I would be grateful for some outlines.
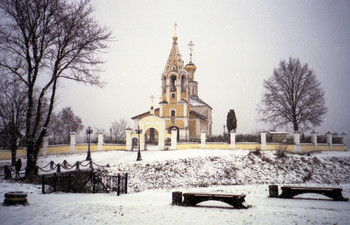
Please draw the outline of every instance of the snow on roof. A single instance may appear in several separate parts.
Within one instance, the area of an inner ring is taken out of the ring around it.
[[[194,107],[201,106],[207,106],[211,108],[212,110],[212,107],[210,106],[202,100],[197,96],[191,96],[190,99],[190,105]]]

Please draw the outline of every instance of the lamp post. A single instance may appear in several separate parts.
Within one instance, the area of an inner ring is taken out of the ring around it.
[[[138,135],[138,148],[137,161],[141,161],[142,160],[141,156],[140,145],[140,134],[142,133],[142,129],[140,129],[138,125],[138,129],[135,130],[135,131]]]
[[[88,150],[86,160],[90,160],[91,161],[90,145],[90,136],[93,132],[93,131],[90,126],[89,126],[87,130],[86,131],[88,142]]]

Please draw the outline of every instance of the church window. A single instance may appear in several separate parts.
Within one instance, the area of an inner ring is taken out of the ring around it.
[[[175,110],[171,110],[171,117],[175,117],[176,115]]]
[[[175,95],[175,93],[172,93],[171,97],[173,98],[177,97]]]
[[[171,91],[176,91],[176,76],[174,75],[172,76],[171,77]]]
[[[171,68],[174,70],[176,70],[176,66],[175,65]]]
[[[162,86],[163,92],[166,92],[166,77],[163,77]]]
[[[186,91],[185,86],[186,79],[185,76],[182,76],[181,79],[181,91],[184,92]]]

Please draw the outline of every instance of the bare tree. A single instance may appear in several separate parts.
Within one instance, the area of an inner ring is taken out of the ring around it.
[[[72,132],[79,133],[83,130],[84,126],[82,125],[82,121],[80,117],[75,115],[71,107],[65,107],[57,114],[53,113],[51,117],[51,121],[49,126],[50,130],[50,132],[53,136],[54,140],[60,142],[68,143],[70,138],[70,135]],[[59,138],[59,140],[56,139]]]
[[[311,126],[319,126],[324,121],[327,110],[325,103],[325,90],[321,88],[321,83],[317,80],[314,72],[310,69],[309,69],[307,64],[302,65],[299,59],[289,58],[288,63],[284,60],[280,62],[279,67],[274,69],[273,74],[268,80],[264,80],[264,90],[262,98],[262,102],[258,105],[258,110],[260,114],[260,119],[265,122],[273,124],[276,127],[287,127],[290,123],[293,127],[294,131],[305,130],[310,129]]]
[[[11,151],[11,164],[14,165],[16,164],[16,153],[22,139],[24,135],[25,125],[25,119],[27,106],[26,101],[26,94],[23,89],[23,83],[17,79],[15,79],[12,77],[8,77],[5,79],[0,79],[0,142],[5,147]]]
[[[126,135],[125,131],[128,125],[126,120],[124,119],[120,119],[117,121],[113,121],[110,129],[112,130],[112,135],[111,133],[112,139],[114,139],[117,143],[121,143],[125,142]]]
[[[27,148],[27,158],[26,177],[32,179],[36,173],[36,166],[37,156],[48,127],[53,109],[58,82],[63,78],[91,84],[92,85],[103,86],[97,73],[101,70],[97,67],[104,62],[95,55],[106,48],[106,41],[110,40],[111,35],[107,28],[99,26],[92,16],[93,9],[89,0],[74,1],[56,0],[0,0],[1,25],[0,34],[0,67],[22,80],[26,86],[28,107],[26,114],[26,127],[25,136]],[[44,98],[48,98],[48,111],[42,112]],[[34,101],[34,89],[39,89],[37,102]],[[39,128],[42,123],[42,129]]]

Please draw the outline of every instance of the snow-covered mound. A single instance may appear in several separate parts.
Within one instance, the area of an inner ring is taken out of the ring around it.
[[[244,185],[259,184],[314,183],[326,185],[333,185],[350,182],[350,156],[343,155],[305,154],[301,155],[288,153],[280,156],[273,152],[246,151],[245,154],[237,154],[233,153],[219,156],[190,156],[186,158],[158,160],[147,162],[125,162],[111,163],[111,168],[108,169],[109,173],[114,174],[120,172],[127,172],[129,175],[129,190],[136,192],[142,191],[146,189],[163,188],[167,189],[181,187],[206,187],[214,185]]]

